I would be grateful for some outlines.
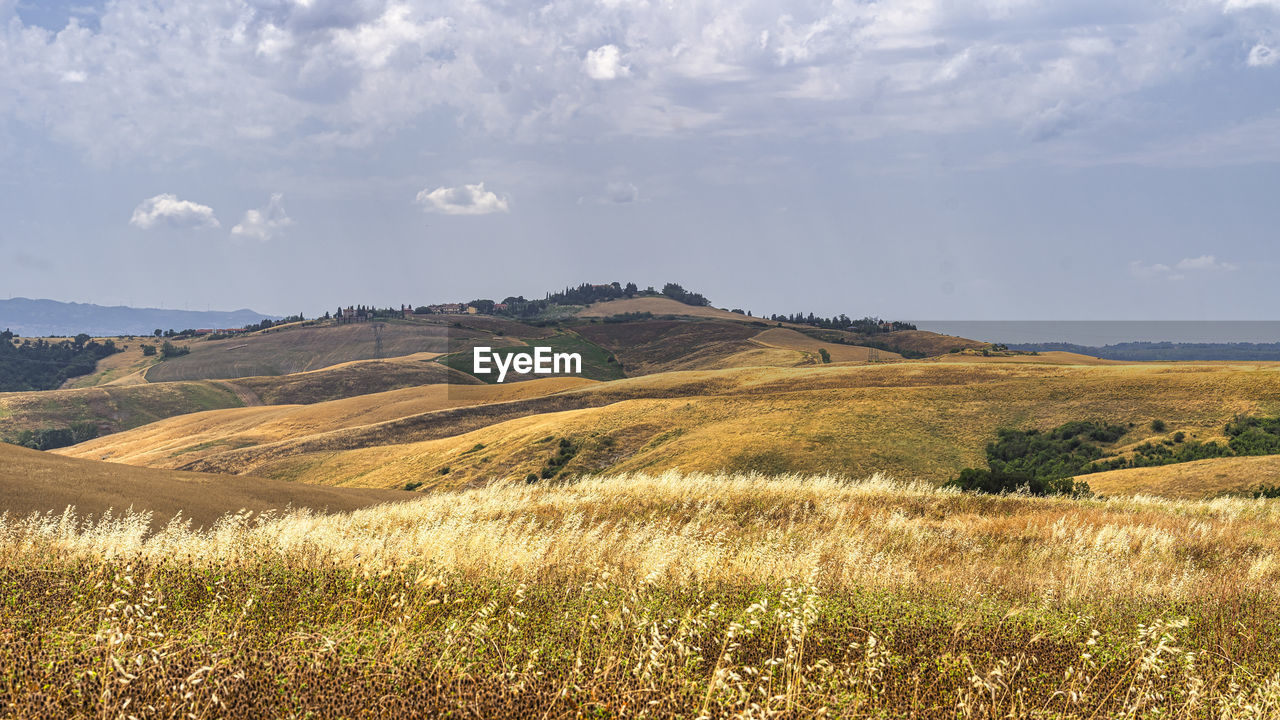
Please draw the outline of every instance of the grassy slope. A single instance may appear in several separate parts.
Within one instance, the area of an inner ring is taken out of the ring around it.
[[[234,379],[226,382],[228,386],[248,389],[265,405],[294,404],[307,404],[404,388],[441,383],[464,385],[477,383],[475,379],[434,362],[436,353],[420,353],[415,355],[379,360],[354,361],[316,370],[281,376],[265,376]]]
[[[568,485],[499,486],[325,518],[291,516],[262,523],[231,523],[209,533],[164,532],[145,541],[127,522],[63,525],[0,519],[0,693],[13,717],[120,717],[149,708],[166,717],[746,718],[1275,718],[1280,704],[1280,503],[1247,501],[1072,500],[966,495],[880,480],[852,483],[821,477],[615,477]]]
[[[555,439],[568,437],[580,450],[567,467],[569,473],[645,469],[835,472],[857,476],[880,471],[938,481],[984,461],[982,449],[1000,426],[1048,428],[1073,419],[1095,419],[1136,424],[1126,442],[1142,441],[1153,418],[1201,439],[1219,434],[1223,423],[1238,412],[1280,412],[1280,364],[1046,366],[1043,358],[1024,363],[963,363],[903,362],[879,365],[741,369],[666,373],[599,384],[528,400],[434,413],[208,456],[211,465],[195,467],[324,483],[395,487],[414,480],[433,486],[456,486],[537,472],[555,452]],[[130,452],[141,458],[147,443],[136,430],[117,441],[136,444]],[[209,433],[219,432],[211,412]]]
[[[1079,476],[1096,492],[1107,495],[1122,495],[1142,493],[1167,497],[1194,499],[1232,493],[1246,493],[1260,485],[1280,485],[1280,456],[1254,456],[1217,458],[1157,467],[1131,468]]]
[[[56,452],[70,456],[163,468],[183,468],[194,462],[207,460],[225,452],[286,441],[307,439],[351,428],[371,428],[383,423],[453,408],[518,401],[594,384],[581,378],[549,378],[529,382],[495,385],[435,385],[408,388],[307,405],[290,405],[242,408],[184,415],[157,422],[132,431],[107,436]]]
[[[191,354],[161,362],[140,355],[145,338],[120,341],[130,349],[101,362],[96,372],[71,383],[84,392],[45,393],[35,398],[14,394],[0,397],[0,437],[11,437],[20,428],[64,427],[80,421],[94,421],[105,434],[178,414],[242,405],[308,403],[410,386],[446,382],[465,384],[476,380],[428,361],[437,352],[467,353],[478,343],[497,347],[535,343],[583,353],[586,376],[604,380],[665,371],[760,366],[787,367],[817,363],[816,348],[825,343],[786,328],[778,328],[731,313],[708,311],[720,320],[695,317],[618,324],[587,321],[573,328],[535,327],[495,316],[438,316],[383,323],[383,352],[390,360],[350,360],[374,354],[373,328],[370,324],[290,326],[225,340],[193,340],[180,342],[191,349]],[[837,362],[865,360],[866,350],[832,344],[829,350]],[[656,309],[690,308],[670,300],[650,299]],[[126,389],[149,381],[165,389]],[[311,368],[331,370],[327,375]]]
[[[118,339],[111,338],[116,345],[126,349],[98,361],[94,371],[86,375],[68,379],[63,385],[63,389],[85,388],[106,385],[116,385],[139,384],[145,382],[145,370],[157,362],[157,357],[142,355],[143,344],[158,344],[158,341],[135,338]]]
[[[64,428],[78,422],[95,422],[103,433],[128,429],[176,415],[207,410],[238,407],[246,404],[233,390],[213,382],[176,383],[123,385],[106,385],[98,387],[37,392],[0,393],[0,438],[11,438],[24,429]]]
[[[248,477],[207,475],[158,470],[69,458],[0,443],[0,511],[21,515],[33,512],[60,512],[73,505],[79,514],[101,514],[112,508],[117,516],[129,509],[153,512],[152,528],[161,527],[179,513],[199,526],[209,526],[221,516],[244,509],[255,511],[304,507],[322,511],[347,511],[379,503],[401,500],[411,496],[397,491],[374,491],[327,488]]]
[[[564,330],[525,342],[514,341],[504,337],[494,337],[493,354],[505,357],[515,353],[530,354],[530,346],[549,347],[555,353],[577,353],[582,360],[581,374],[574,376],[597,380],[610,380],[626,377],[618,362],[610,360],[611,353],[586,339],[576,331]],[[497,383],[497,371],[484,374],[473,374],[473,352],[469,348],[440,358],[441,364],[489,383]],[[521,375],[509,370],[502,382],[507,383],[536,379],[545,376],[530,374]]]
[[[810,362],[821,362],[819,348],[826,349],[832,362],[866,362],[873,358],[873,349],[859,346],[851,346],[823,341],[791,329],[774,327],[763,331],[750,339],[763,346],[793,350],[803,353]],[[900,355],[891,352],[875,350],[874,357],[879,360],[901,359]]]
[[[268,330],[248,336],[216,341],[196,340],[189,342],[191,354],[160,363],[147,372],[147,379],[152,382],[233,378],[282,375],[324,368],[352,361],[373,359],[377,356],[373,323],[326,325]],[[382,322],[383,357],[394,357],[426,352],[442,353],[448,351],[450,339],[477,334],[473,331],[434,324],[400,321]]]
[[[685,370],[705,368],[750,351],[758,350],[760,346],[749,341],[764,328],[743,322],[729,322],[714,320],[682,320],[659,319],[619,323],[602,323],[582,326],[576,329],[585,338],[614,354],[628,375],[633,376],[675,370]],[[803,358],[797,353],[790,356],[792,365]]]
[[[0,438],[11,438],[21,429],[69,427],[72,423],[90,421],[97,423],[103,434],[120,432],[178,415],[253,405],[312,403],[434,383],[473,384],[479,381],[432,361],[433,354],[421,354],[397,358],[346,363],[321,370],[276,377],[253,377],[224,381],[195,381],[117,385],[109,384],[91,388],[19,393],[0,393]]]

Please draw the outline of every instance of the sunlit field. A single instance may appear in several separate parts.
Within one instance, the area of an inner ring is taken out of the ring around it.
[[[1173,501],[1148,498],[1081,500],[969,495],[880,478],[717,476],[675,473],[591,478],[563,485],[498,485],[340,515],[230,515],[210,531],[192,532],[179,520],[152,534],[149,517],[3,516],[0,526],[0,713],[6,717],[806,717],[1280,717],[1280,505],[1268,500]]]

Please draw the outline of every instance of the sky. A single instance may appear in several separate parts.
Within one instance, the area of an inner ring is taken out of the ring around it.
[[[724,308],[919,319],[1276,319],[1280,298],[1280,0],[1070,0],[696,1],[271,0],[0,0],[0,295],[193,310],[250,308],[270,314],[317,314],[341,304],[397,305],[541,294],[580,282],[682,283]]]

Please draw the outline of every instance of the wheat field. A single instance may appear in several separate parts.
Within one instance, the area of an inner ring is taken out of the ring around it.
[[[566,484],[502,483],[339,515],[239,513],[202,532],[178,520],[153,533],[146,516],[79,518],[73,514],[0,518],[0,715],[8,717],[962,717],[1280,717],[1280,506],[1271,500],[1184,501],[1138,497],[1085,500],[969,495],[878,477],[717,475],[672,472],[585,478]]]

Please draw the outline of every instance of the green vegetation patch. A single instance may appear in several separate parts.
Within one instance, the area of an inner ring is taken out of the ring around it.
[[[120,351],[112,340],[100,342],[83,333],[68,341],[52,342],[43,339],[18,341],[12,332],[5,330],[0,333],[0,392],[51,390],[60,387],[68,378],[86,375],[94,371],[99,360]]]
[[[986,446],[987,469],[967,468],[945,485],[963,490],[994,493],[1024,489],[1036,495],[1089,493],[1087,482],[1071,480],[1076,476],[1118,469],[1161,466],[1213,458],[1280,454],[1280,417],[1260,417],[1239,415],[1224,427],[1228,443],[1189,441],[1181,430],[1163,438],[1145,441],[1124,454],[1116,445],[1134,427],[1089,421],[1073,421],[1047,431],[1004,429],[997,430],[997,439]],[[1157,419],[1148,424],[1152,431],[1163,432],[1168,429],[1164,421]]]
[[[69,446],[90,440],[98,437],[100,431],[96,423],[86,421],[73,423],[68,427],[29,429],[19,430],[12,439],[13,444],[37,450],[48,450]]]

